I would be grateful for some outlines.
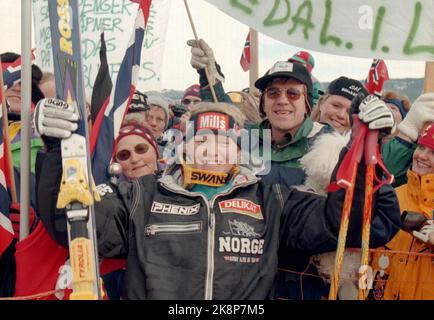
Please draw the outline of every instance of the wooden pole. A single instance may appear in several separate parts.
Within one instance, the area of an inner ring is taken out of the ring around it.
[[[259,48],[258,41],[258,32],[254,29],[250,28],[249,33],[250,31],[250,56],[249,79],[249,92],[253,95],[258,90],[254,85],[255,81],[257,80],[259,76],[258,59],[258,51],[259,53],[258,46]]]
[[[3,119],[3,132],[4,142],[6,146],[7,151],[5,156],[7,160],[10,177],[9,176],[11,185],[10,186],[12,201],[17,203],[17,197],[15,181],[13,166],[13,161],[11,151],[8,128],[8,116],[7,112],[5,94],[3,91],[4,84],[3,79],[3,72],[0,72],[0,86],[2,101],[1,100],[2,105]],[[1,57],[0,59],[0,67],[1,65]]]
[[[430,92],[434,92],[434,61],[427,61],[426,64],[425,72],[424,91],[426,93]]]
[[[200,48],[199,44],[199,40],[194,24],[189,8],[187,1],[188,0],[184,0],[184,2],[187,13],[193,32],[197,45],[198,48]],[[216,94],[213,86],[210,81],[210,77],[209,72],[207,67],[205,67],[205,72],[214,102],[218,102]]]

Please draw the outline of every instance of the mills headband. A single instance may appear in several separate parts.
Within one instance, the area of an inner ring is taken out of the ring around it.
[[[237,139],[240,135],[240,128],[233,117],[227,114],[219,112],[213,111],[209,111],[211,112],[206,112],[195,114],[189,120],[193,122],[193,136],[199,133],[204,132],[212,132],[216,134],[222,134]]]

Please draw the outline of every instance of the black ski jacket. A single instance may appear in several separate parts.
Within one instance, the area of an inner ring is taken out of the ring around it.
[[[266,184],[244,169],[234,180],[230,188],[208,200],[204,195],[186,190],[180,186],[181,171],[176,166],[169,168],[161,178],[151,175],[126,183],[101,185],[97,188],[103,200],[95,204],[99,256],[111,258],[127,258],[127,267],[124,286],[124,299],[265,299],[269,296],[277,270],[278,255],[296,251],[312,254],[335,250],[345,192],[341,190],[323,197],[310,193],[287,188],[279,184]],[[55,208],[61,176],[61,159],[59,150],[53,149],[47,153],[41,168],[38,196],[39,202],[39,211],[48,231],[60,244],[67,245],[65,213]],[[371,238],[376,245],[386,244],[400,228],[400,211],[394,190],[387,186],[375,194]],[[361,163],[348,232],[347,245],[359,247],[361,242],[360,229],[362,219],[364,176],[365,167]]]

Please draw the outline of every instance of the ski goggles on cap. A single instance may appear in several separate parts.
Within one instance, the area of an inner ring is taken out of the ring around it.
[[[116,160],[120,161],[124,161],[128,160],[131,156],[131,151],[129,150],[124,149],[117,152],[115,158],[116,156]],[[138,143],[134,148],[134,152],[137,154],[141,155],[147,153],[149,149],[149,144],[145,143]]]

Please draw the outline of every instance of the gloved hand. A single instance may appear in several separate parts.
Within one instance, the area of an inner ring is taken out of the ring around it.
[[[61,139],[70,137],[71,135],[78,127],[77,122],[79,118],[79,113],[77,107],[74,105],[70,105],[61,100],[53,98],[49,98],[47,99],[43,99],[39,101],[35,109],[34,116],[34,123],[36,130],[41,137],[48,137]]]
[[[434,232],[434,220],[427,220],[425,224],[420,230],[421,231],[413,231],[412,233],[414,237],[427,244],[431,247],[434,245],[433,241],[432,243]]]
[[[386,103],[376,96],[374,95],[369,95],[362,100],[359,105],[359,111],[358,115],[360,120],[366,124],[368,124],[369,129],[374,130],[380,130],[388,135],[394,128],[395,122],[392,111],[387,107]]]
[[[217,81],[224,82],[224,78],[223,74],[219,71],[217,66],[212,48],[202,39],[200,39],[199,43],[195,40],[188,40],[186,44],[193,48],[191,48],[191,63],[192,67],[196,69],[200,73],[201,70],[207,67],[210,78],[209,81],[210,85],[214,86]]]
[[[398,126],[399,131],[406,135],[415,143],[424,124],[428,122],[434,122],[434,93],[427,93],[423,94],[416,100],[404,119]]]

